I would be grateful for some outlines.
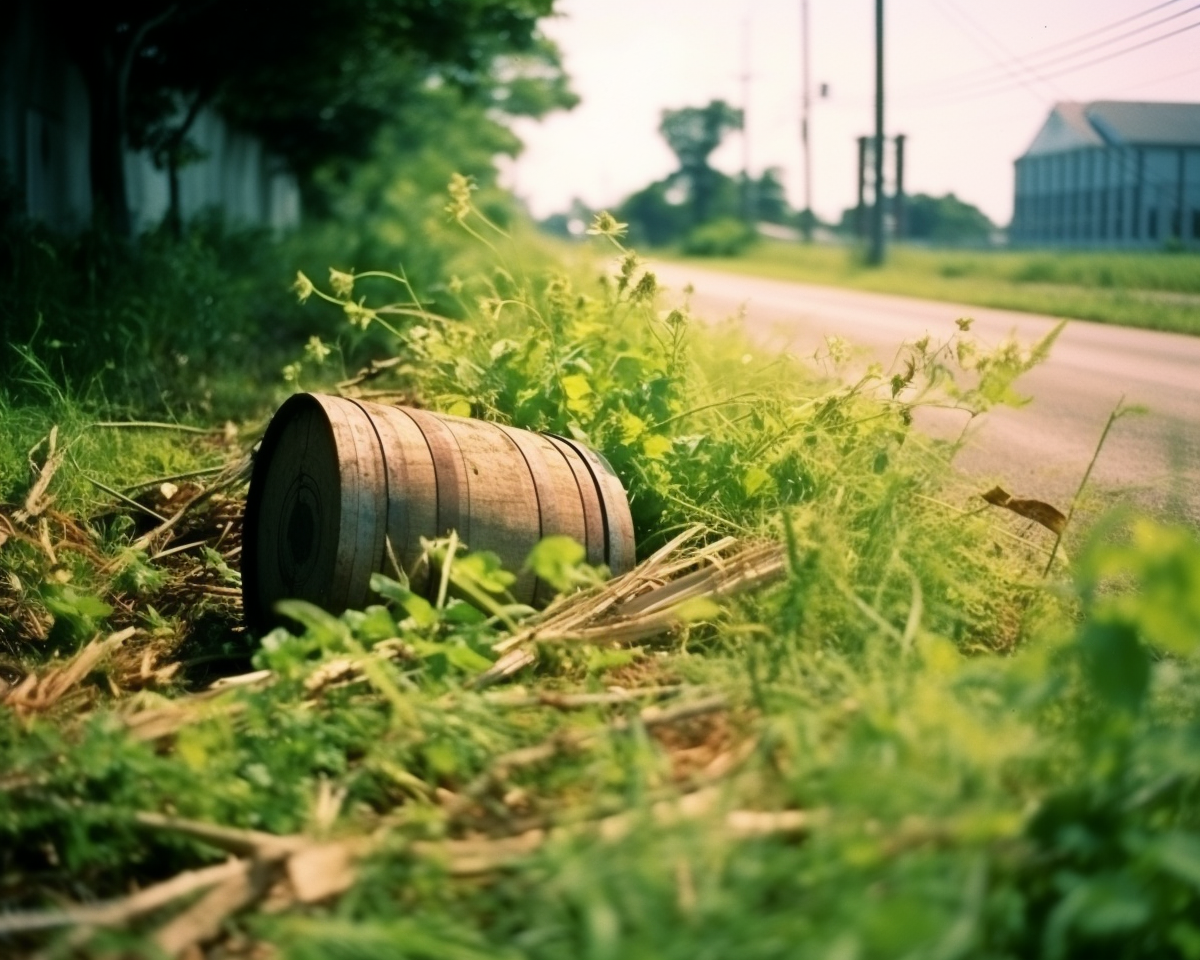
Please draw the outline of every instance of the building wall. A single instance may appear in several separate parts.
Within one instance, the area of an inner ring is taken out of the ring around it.
[[[46,24],[36,0],[20,0],[16,3],[0,4],[0,166],[21,196],[25,213],[58,229],[72,231],[88,225],[92,203],[89,174],[89,105],[83,78]],[[266,153],[257,139],[229,128],[215,112],[205,111],[197,119],[190,134],[204,158],[180,170],[181,207],[185,220],[213,207],[220,210],[231,223],[286,229],[299,223],[300,200],[297,182],[280,160]],[[125,156],[125,175],[132,220],[139,231],[160,224],[168,205],[168,178],[145,154],[130,151]]]
[[[1200,249],[1200,149],[1168,147],[1090,146],[1022,157],[1016,161],[1014,219],[1011,235],[1013,243],[1028,246],[1110,247],[1158,249],[1173,238],[1187,247]]]
[[[24,2],[9,6],[0,15],[0,125],[0,164],[22,196],[26,213],[66,229],[82,226],[90,218],[91,204],[88,162],[89,119],[87,93],[80,73],[60,46],[54,44],[33,3]]]
[[[232,129],[213,111],[205,110],[198,115],[189,136],[204,156],[202,160],[184,167],[179,172],[181,214],[186,220],[205,210],[218,208],[231,223],[271,226],[275,229],[284,229],[298,224],[300,213],[299,190],[295,180],[282,163],[265,152],[257,139]],[[169,184],[165,172],[156,170],[146,153],[129,153],[126,158],[126,183],[132,219],[138,230],[149,229],[162,221],[169,203]]]

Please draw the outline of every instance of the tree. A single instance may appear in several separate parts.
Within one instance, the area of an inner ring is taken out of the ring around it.
[[[957,198],[952,192],[940,198],[921,193],[905,197],[905,223],[904,238],[934,244],[950,245],[979,243],[987,241],[996,228],[983,212],[976,207]],[[844,209],[838,228],[841,232],[852,234],[859,231],[859,214],[857,206]]]
[[[764,171],[758,180],[753,182],[752,195],[755,201],[755,216],[757,220],[775,224],[786,224],[794,221],[794,215],[787,201],[785,189],[781,179],[782,173],[780,167],[771,167]]]
[[[63,0],[50,0],[51,13],[83,73],[92,109],[91,178],[96,211],[120,234],[130,231],[122,158],[126,146],[148,148],[172,177],[188,156],[187,132],[203,105],[214,104],[230,122],[261,137],[269,149],[283,156],[304,181],[326,163],[360,161],[371,154],[379,131],[440,86],[453,88],[463,101],[508,115],[534,115],[573,103],[555,47],[538,33],[538,20],[551,12],[554,0],[359,0],[310,0],[301,4],[270,0],[123,0],[79,6]]]
[[[906,236],[911,239],[922,240],[937,244],[956,244],[986,241],[996,228],[986,215],[975,206],[958,199],[952,192],[940,198],[918,193],[906,199],[905,204]]]
[[[676,174],[650,184],[626,198],[618,210],[618,218],[629,224],[631,240],[636,244],[652,246],[663,246],[680,238],[691,226],[692,215],[688,210],[686,193],[673,184]]]
[[[694,226],[704,222],[711,216],[711,202],[716,191],[718,174],[708,163],[709,157],[729,132],[742,129],[744,113],[721,100],[714,100],[704,107],[687,107],[663,112],[659,130],[678,159],[681,175],[688,180]]]

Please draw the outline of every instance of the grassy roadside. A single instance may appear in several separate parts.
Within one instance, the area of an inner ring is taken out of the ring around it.
[[[860,252],[847,248],[804,245],[762,240],[740,257],[710,258],[688,261],[728,272],[969,304],[1190,334],[1200,334],[1200,254],[1017,251],[943,251],[900,246],[891,248],[886,266],[877,270],[864,267]]]
[[[736,334],[657,310],[654,279],[631,254],[597,284],[553,268],[521,269],[520,253],[498,239],[495,265],[445,283],[461,317],[432,313],[402,284],[338,272],[303,307],[322,348],[298,353],[292,383],[330,389],[344,377],[339,355],[373,334],[378,355],[402,358],[366,385],[437,408],[578,436],[603,450],[629,489],[644,566],[620,584],[605,583],[569,546],[552,542],[530,562],[568,595],[540,615],[508,604],[503,571],[438,542],[451,582],[492,597],[489,617],[444,594],[433,602],[379,580],[380,604],[338,617],[293,604],[294,627],[257,638],[242,633],[237,599],[242,457],[255,436],[194,415],[206,439],[174,430],[97,427],[71,394],[26,411],[0,510],[0,951],[4,956],[482,958],[789,958],[1193,956],[1200,945],[1200,715],[1194,695],[1200,634],[1200,545],[1191,534],[1127,516],[1094,531],[1067,528],[1069,560],[1047,565],[1056,535],[1021,515],[955,494],[947,450],[909,430],[912,407],[946,392],[973,409],[1000,402],[1040,352],[1008,343],[981,356],[963,330],[905,350],[895,370],[845,385],[792,361],[754,362]],[[230,473],[178,482],[196,501],[168,531],[145,513],[180,509],[156,482],[133,508],[79,477],[103,471],[109,485],[215,466]],[[500,662],[525,664],[507,683],[490,685]],[[70,457],[51,467],[51,426]]]

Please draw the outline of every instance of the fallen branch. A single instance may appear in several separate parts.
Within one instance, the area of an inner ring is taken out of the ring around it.
[[[543,615],[492,648],[503,656],[474,680],[474,686],[486,686],[512,675],[535,661],[535,654],[527,648],[536,643],[574,642],[613,645],[629,645],[668,633],[689,620],[688,606],[693,600],[725,598],[781,578],[787,566],[784,548],[774,543],[745,544],[730,537],[688,553],[680,549],[701,531],[697,527],[680,535],[625,575],[607,583],[601,591],[571,596],[548,608]]]
[[[266,865],[254,862],[248,869],[234,873],[212,889],[202,898],[156,931],[153,938],[156,945],[170,957],[176,957],[193,947],[216,937],[224,921],[233,914],[257,901],[268,888],[272,870]]]
[[[53,502],[53,497],[46,492],[52,479],[63,461],[66,452],[57,450],[58,426],[53,425],[47,438],[37,443],[29,452],[30,467],[36,474],[36,479],[27,494],[23,508],[14,514],[14,518],[17,522],[26,524],[40,516]],[[44,441],[47,445],[47,454],[40,468],[34,464],[33,457]]]
[[[636,702],[641,699],[663,699],[679,695],[690,688],[682,684],[678,685],[625,689],[615,688],[605,692],[575,694],[552,692],[525,694],[520,692],[488,693],[484,695],[485,701],[493,706],[504,708],[524,708],[545,706],[564,711],[591,707],[623,704]]]
[[[168,816],[150,812],[142,812],[135,815],[136,822],[147,828],[186,836],[235,855],[253,857],[260,860],[277,860],[289,855],[309,844],[309,840],[299,835],[282,836],[254,830],[226,827],[206,822]]]
[[[724,793],[720,787],[707,787],[675,799],[661,801],[644,810],[627,811],[583,823],[547,829],[538,828],[514,836],[490,839],[414,843],[412,849],[420,856],[442,861],[450,874],[456,876],[475,876],[513,865],[538,850],[548,842],[590,835],[607,842],[617,841],[629,835],[640,823],[648,821],[661,827],[713,815]],[[725,813],[720,824],[729,838],[740,839],[782,834],[789,835],[803,834],[826,818],[825,812],[732,810]]]
[[[404,357],[394,357],[381,360],[371,360],[367,366],[361,369],[351,378],[341,381],[337,385],[339,392],[344,394],[348,390],[370,380],[374,379],[403,362]],[[394,391],[383,391],[389,395]]]
[[[34,712],[47,710],[55,705],[89,673],[93,670],[106,655],[137,633],[136,628],[130,627],[111,635],[104,640],[94,639],[64,665],[51,671],[40,678],[36,673],[29,673],[21,683],[4,693],[0,702],[20,712]]]
[[[51,911],[0,914],[0,936],[75,926],[88,927],[109,927],[122,926],[186,896],[212,887],[248,870],[249,861],[232,859],[218,865],[185,872],[121,899],[98,904]]]
[[[152,429],[170,430],[205,435],[223,432],[223,428],[204,428],[181,424],[155,421],[99,421],[91,424],[95,427],[114,429],[121,428]]]
[[[216,704],[205,704],[200,698],[211,699],[211,694],[207,697],[203,693],[195,698],[165,706],[140,711],[125,718],[126,729],[135,740],[149,742],[172,736],[185,726],[221,715],[232,716],[243,711],[246,704],[233,701]]]
[[[83,479],[105,493],[116,498],[121,502],[135,510],[143,513],[160,523],[166,523],[167,519],[149,507],[133,499],[113,488],[79,470],[78,465],[72,461],[73,465]]]
[[[153,529],[135,540],[131,546],[136,550],[146,550],[160,538],[172,530],[195,508],[215,495],[243,481],[250,468],[251,459],[247,456],[228,465],[212,484],[200,490],[181,505],[176,512]]]
[[[155,944],[172,958],[216,936],[227,917],[257,902],[278,883],[286,883],[285,898],[309,904],[343,894],[356,881],[358,862],[380,848],[387,835],[360,836],[338,841],[319,842],[300,835],[279,836],[145,813],[138,815],[138,822],[150,828],[180,833],[223,850],[237,850],[246,856],[211,867],[187,872],[118,901],[43,912],[11,913],[0,917],[0,934],[26,933],[74,926],[82,929],[123,926],[195,892],[209,892],[159,928],[154,935]],[[717,814],[724,794],[721,788],[709,787],[638,810],[631,810],[571,825],[536,829],[498,838],[412,842],[406,847],[414,856],[441,863],[452,877],[477,876],[515,865],[551,841],[590,836],[605,842],[620,841],[645,821],[662,827]],[[732,810],[721,815],[720,826],[730,839],[805,834],[825,820],[825,812]]]
[[[514,770],[542,763],[562,753],[588,748],[598,743],[611,734],[628,731],[634,725],[627,717],[619,717],[603,727],[595,730],[563,732],[541,743],[507,752],[495,758],[488,770],[480,774],[457,795],[451,807],[461,809],[505,778]],[[726,709],[729,701],[724,695],[716,694],[698,700],[682,703],[669,708],[647,707],[638,713],[637,722],[648,728],[679,722],[701,715]]]

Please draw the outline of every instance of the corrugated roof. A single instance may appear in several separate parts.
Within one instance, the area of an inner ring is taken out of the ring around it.
[[[1200,146],[1200,104],[1188,103],[1161,103],[1102,101],[1088,104],[1085,109],[1086,118],[1108,141],[1136,145]]]
[[[1056,104],[1024,155],[1041,155],[1106,144],[1140,146],[1200,147],[1200,104],[1099,101],[1091,103],[1063,102]]]

